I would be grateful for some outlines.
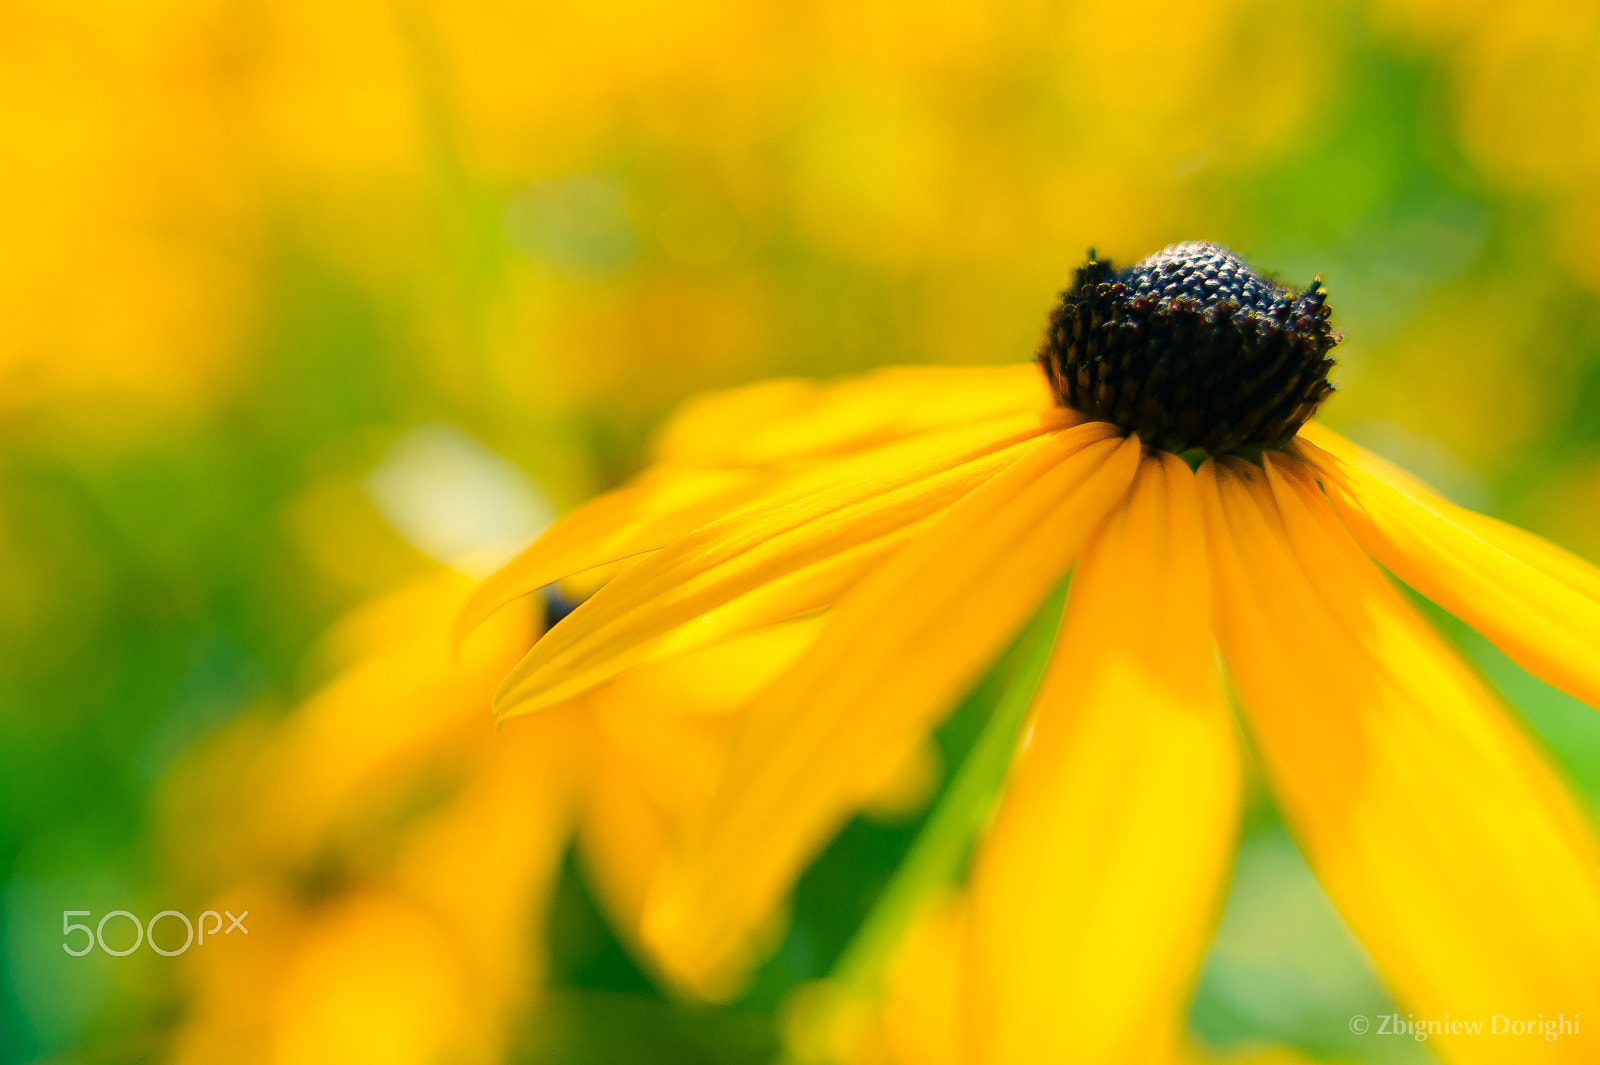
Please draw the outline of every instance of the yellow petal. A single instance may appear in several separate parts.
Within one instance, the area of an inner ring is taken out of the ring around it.
[[[810,492],[774,498],[714,521],[636,566],[597,593],[542,639],[507,677],[496,703],[501,714],[533,712],[595,687],[646,656],[672,630],[696,622],[672,641],[681,650],[741,629],[827,606],[863,573],[910,538],[918,523],[942,510],[1041,444],[1045,430],[1034,416],[992,424],[981,431],[939,436],[942,445],[931,454],[926,444],[898,448],[876,468],[848,477],[820,477]],[[759,589],[760,593],[715,620],[706,616]]]
[[[393,880],[405,896],[425,903],[444,923],[475,973],[475,997],[478,1004],[504,1012],[525,995],[541,960],[524,946],[539,939],[545,906],[565,852],[590,742],[590,730],[578,714],[562,711],[495,735],[485,760],[477,765],[458,793],[407,828],[396,843]]]
[[[1082,539],[1124,492],[1138,463],[1139,445],[1101,422],[1060,432],[965,497],[842,599],[814,647],[754,700],[720,794],[681,868],[665,881],[645,913],[645,936],[670,972],[705,994],[731,991],[731,974],[752,959],[751,931],[773,912],[793,877],[843,819],[882,783],[1060,579]]]
[[[777,672],[788,665],[815,639],[821,619],[810,619],[749,634],[715,647],[634,669],[580,701],[592,710],[595,724],[588,793],[578,842],[591,886],[620,936],[632,947],[637,944],[637,923],[644,895],[662,857],[681,842],[685,828],[704,811],[722,771],[737,720],[734,712]],[[534,725],[551,715],[539,715],[528,722]]]
[[[602,736],[593,753],[593,764],[589,770],[590,794],[585,804],[576,843],[586,882],[619,938],[629,949],[635,949],[638,916],[649,882],[673,844],[673,827],[667,814],[654,803],[626,760],[610,749]]]
[[[1323,429],[1307,425],[1298,452],[1316,468],[1338,513],[1363,547],[1402,580],[1485,635],[1523,668],[1575,697],[1600,709],[1600,571],[1533,535],[1445,501],[1402,472]]]
[[[286,719],[259,753],[244,785],[250,806],[228,839],[245,840],[288,861],[302,858],[323,842],[326,831],[356,803],[372,798],[481,731],[496,682],[536,636],[527,617],[507,614],[479,631],[460,653],[452,656],[446,621],[467,590],[454,577],[431,578],[407,592],[358,613],[354,625],[335,642],[376,644],[312,695]]]
[[[705,465],[764,465],[843,454],[923,432],[1004,415],[1043,409],[1053,405],[1042,374],[1035,364],[990,367],[890,367],[836,382],[772,381],[692,399],[663,429],[656,446],[656,461]]]
[[[1200,480],[1216,590],[1218,635],[1266,776],[1313,870],[1406,1009],[1426,1018],[1600,1014],[1600,859],[1590,825],[1547,765],[1478,681],[1360,551],[1298,460],[1268,456],[1267,473],[1237,459],[1203,465]],[[1534,1051],[1514,1041],[1441,1035],[1434,1038],[1452,1062],[1527,1062]],[[1591,1061],[1594,1053],[1576,1040],[1539,1044],[1540,1061]]]
[[[273,1029],[268,1038],[258,1037],[241,1060],[270,1061],[277,1065],[381,1065],[413,1065],[490,1053],[491,1040],[475,1030],[470,976],[446,929],[421,905],[377,891],[329,903],[296,951],[274,992]]]
[[[880,1012],[885,1041],[894,1065],[965,1065],[970,1037],[967,1025],[967,974],[970,963],[969,907],[965,895],[951,894],[929,898],[888,962],[884,976]]]
[[[739,464],[735,448],[716,466],[670,465],[651,469],[631,483],[595,499],[559,520],[538,540],[477,588],[457,620],[458,639],[502,606],[566,576],[659,549],[709,523],[759,501],[781,505],[840,486],[871,482],[926,463],[935,463],[1002,439],[1059,429],[1082,419],[1058,407],[972,418],[831,453],[792,454],[784,464]]]
[[[802,378],[780,378],[694,395],[676,409],[653,439],[650,460],[655,463],[710,467],[748,464],[741,461],[738,451],[743,441],[766,426],[800,417],[815,410],[820,397],[830,387],[826,381]]]
[[[524,551],[478,585],[462,609],[455,626],[458,640],[508,603],[567,576],[650,551],[657,550],[701,525],[743,505],[769,487],[772,477],[762,471],[727,469],[660,469],[647,472],[628,485],[598,497],[561,518]]]
[[[1057,648],[1035,701],[1034,722],[993,828],[979,853],[973,873],[970,996],[973,1061],[992,1065],[1063,1061],[1116,1064],[1165,1061],[1178,1051],[1189,990],[1220,905],[1236,836],[1240,796],[1239,752],[1233,717],[1219,682],[1210,636],[1210,593],[1195,478],[1181,459],[1167,454],[1144,459],[1133,490],[1086,543],[1077,566]]]

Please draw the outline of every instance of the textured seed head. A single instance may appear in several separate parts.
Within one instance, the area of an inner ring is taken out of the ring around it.
[[[1170,246],[1119,272],[1091,252],[1053,313],[1038,357],[1060,404],[1137,433],[1145,444],[1179,452],[1197,449],[1213,454],[1283,446],[1334,389],[1326,378],[1335,362],[1327,354],[1342,338],[1329,325],[1330,310],[1319,278],[1299,293],[1255,273],[1233,253],[1211,242],[1186,242]]]

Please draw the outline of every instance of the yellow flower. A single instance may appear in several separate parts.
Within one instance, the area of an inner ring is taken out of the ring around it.
[[[537,634],[527,612],[507,612],[456,650],[448,631],[470,582],[450,571],[366,606],[340,626],[327,645],[345,664],[327,684],[269,730],[247,721],[208,746],[169,786],[175,886],[205,908],[249,913],[250,938],[236,935],[188,952],[187,1011],[171,1060],[182,1063],[267,1061],[284,1065],[503,1061],[514,1021],[539,997],[544,911],[569,840],[574,844],[596,899],[627,943],[655,868],[707,801],[728,747],[732,715],[761,679],[794,658],[811,635],[806,625],[757,634],[635,671],[539,718],[494,732],[488,712],[494,684]]]
[[[560,704],[638,664],[821,612],[821,636],[754,696],[717,794],[688,846],[651,889],[641,933],[672,977],[708,996],[728,995],[757,954],[792,880],[853,811],[896,770],[1072,569],[1070,596],[997,809],[971,863],[962,910],[959,1060],[1145,1062],[1179,1053],[1180,1017],[1225,884],[1241,803],[1240,722],[1307,860],[1401,1003],[1421,1016],[1600,1016],[1600,856],[1590,822],[1519,727],[1373,561],[1482,632],[1527,670],[1600,707],[1600,571],[1531,535],[1461,509],[1308,419],[1325,394],[1332,334],[1320,286],[1295,293],[1262,280],[1215,245],[1177,245],[1121,273],[1091,259],[1057,313],[1038,368],[893,369],[832,385],[777,381],[697,401],[665,429],[653,466],[635,482],[574,512],[476,593],[463,620],[469,626],[506,601],[565,575],[627,559],[629,567],[541,639],[505,680],[497,699],[503,717]],[[1453,1061],[1527,1061],[1525,1047],[1448,1034],[1437,1041]],[[1543,1044],[1547,1060],[1588,1060],[1582,1040]]]

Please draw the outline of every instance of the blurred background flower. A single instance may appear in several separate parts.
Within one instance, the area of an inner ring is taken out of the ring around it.
[[[1600,19],[1572,2],[1145,3],[816,3],[197,0],[114,3],[0,1],[0,1039],[5,1060],[206,1060],[205,1042],[272,998],[304,1023],[284,1046],[315,1046],[347,1016],[401,1016],[420,1033],[382,1060],[431,1060],[421,1047],[515,1061],[768,1061],[793,989],[826,973],[916,832],[916,812],[854,822],[800,884],[782,944],[741,1001],[723,1011],[681,1008],[662,996],[613,927],[622,875],[567,856],[577,814],[523,802],[518,874],[490,875],[495,815],[466,812],[530,785],[510,767],[555,751],[489,726],[487,686],[339,689],[365,660],[437,635],[435,609],[477,575],[563,510],[639,468],[649,431],[685,395],[770,374],[828,375],[895,362],[1016,362],[1032,356],[1051,298],[1089,247],[1126,262],[1175,239],[1218,239],[1299,285],[1324,274],[1346,342],[1326,420],[1452,495],[1600,559],[1600,290],[1591,261],[1600,221]],[[1279,1043],[1328,1061],[1428,1061],[1427,1046],[1353,1036],[1348,1016],[1383,1012],[1388,1000],[1256,788],[1230,895],[1187,1023],[1195,1043],[1224,1055]],[[218,955],[63,954],[62,910],[193,911],[234,901],[254,914],[248,965],[229,976],[204,969]],[[1457,627],[1451,630],[1592,804],[1600,800],[1600,723]],[[294,747],[302,806],[272,819],[211,800]],[[507,953],[488,955],[463,903],[494,881],[527,926]],[[959,714],[939,740],[947,762],[971,744]],[[413,1000],[378,998],[380,984],[414,971]],[[503,1000],[466,993],[492,979]]]

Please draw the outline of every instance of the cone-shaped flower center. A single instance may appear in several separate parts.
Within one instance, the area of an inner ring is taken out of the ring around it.
[[[1196,448],[1214,454],[1286,444],[1334,388],[1325,378],[1335,362],[1326,355],[1342,338],[1330,327],[1326,294],[1319,279],[1299,294],[1255,273],[1233,253],[1211,242],[1186,242],[1170,246],[1122,272],[1091,254],[1053,314],[1038,357],[1060,404],[1137,433],[1146,444],[1180,452]]]

